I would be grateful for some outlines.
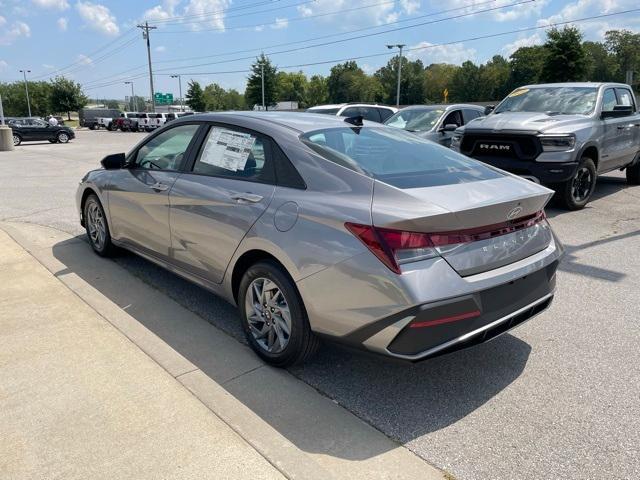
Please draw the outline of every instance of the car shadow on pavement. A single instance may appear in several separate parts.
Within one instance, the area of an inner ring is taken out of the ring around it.
[[[353,351],[328,342],[315,358],[306,365],[290,369],[290,373],[316,389],[390,437],[403,443],[454,424],[483,405],[517,379],[525,368],[531,349],[527,343],[508,333],[486,344],[416,364],[403,362]],[[81,236],[53,245],[53,256],[65,266],[57,275],[75,274],[116,304],[229,392],[284,436],[301,449],[356,460],[373,457],[381,453],[380,446],[339,448],[327,445],[326,437],[314,439],[314,429],[328,428],[313,418],[299,420],[308,429],[292,428],[291,415],[296,415],[296,409],[281,410],[273,405],[295,403],[289,391],[269,391],[269,402],[258,395],[259,387],[238,387],[224,370],[233,369],[204,335],[188,331],[195,325],[184,324],[179,316],[171,315],[172,308],[167,296],[227,334],[244,343],[236,309],[211,293],[137,256],[124,252],[114,260],[128,272],[115,267],[112,261],[96,256]],[[151,299],[136,298],[131,288],[132,280],[129,273],[160,292]],[[227,362],[221,371],[219,364]]]

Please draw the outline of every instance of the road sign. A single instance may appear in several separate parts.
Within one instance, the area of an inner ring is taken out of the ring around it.
[[[160,92],[155,92],[154,96],[155,104],[158,105],[169,105],[173,104],[174,99],[172,93],[168,93],[164,94]]]

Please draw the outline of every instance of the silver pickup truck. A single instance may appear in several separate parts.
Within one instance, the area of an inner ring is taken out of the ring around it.
[[[588,82],[531,85],[518,88],[509,94],[495,109],[487,108],[487,116],[475,120],[456,130],[450,148],[486,163],[553,188],[561,204],[571,210],[581,209],[587,204],[595,188],[597,175],[618,169],[625,169],[629,184],[640,184],[640,113],[632,90],[628,85],[613,83],[592,83]]]

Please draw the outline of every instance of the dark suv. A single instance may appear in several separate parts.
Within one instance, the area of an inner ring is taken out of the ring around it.
[[[7,122],[8,126],[12,129],[14,146],[18,146],[24,141],[40,141],[47,140],[52,143],[66,143],[75,137],[74,131],[70,128],[63,125],[53,126],[43,120],[36,118],[21,118],[19,119],[12,119]]]

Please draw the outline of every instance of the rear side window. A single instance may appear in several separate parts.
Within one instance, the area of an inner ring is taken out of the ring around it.
[[[475,110],[471,109],[464,109],[463,111],[463,115],[465,124],[476,118],[478,118],[483,115],[480,111]]]
[[[400,129],[384,127],[377,128],[366,127],[356,128],[340,127],[310,132],[301,136],[301,140],[313,150],[328,160],[399,188],[415,188],[462,183],[499,178],[504,175],[490,167],[441,146]]]
[[[381,121],[383,122],[393,115],[394,113],[391,109],[383,108],[379,108],[378,111],[381,117]]]
[[[249,181],[273,182],[273,169],[268,140],[260,135],[246,132],[225,127],[213,126],[209,131],[193,168],[193,173],[223,177],[231,177]]]
[[[635,107],[633,97],[631,93],[628,89],[620,88],[616,88],[616,92],[618,100],[618,105],[627,106],[632,106],[635,112]]]

